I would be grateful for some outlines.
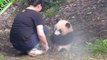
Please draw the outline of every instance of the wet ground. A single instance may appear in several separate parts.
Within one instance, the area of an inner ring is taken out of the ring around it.
[[[55,17],[49,17],[51,18],[44,17],[46,25],[47,24],[50,28],[51,26],[51,30],[50,30],[51,32],[53,28],[52,28],[55,23],[55,20],[59,19],[63,19],[68,20],[72,23],[74,30],[74,37],[75,35],[74,39],[75,39],[72,44],[70,51],[61,53],[59,53],[61,54],[57,53],[53,52],[55,53],[47,52],[46,54],[39,56],[35,57],[31,57],[24,55],[19,55],[19,52],[12,48],[11,44],[9,42],[9,30],[8,30],[4,29],[4,32],[0,32],[0,54],[4,56],[2,57],[5,57],[5,60],[106,60],[106,56],[101,56],[101,59],[100,57],[97,57],[101,55],[96,56],[94,59],[94,57],[90,57],[91,54],[89,50],[88,52],[87,46],[86,48],[87,43],[93,40],[97,37],[107,37],[107,0],[66,0],[69,2],[65,2],[64,4],[61,4],[60,10],[57,15],[53,16]],[[6,23],[5,27],[8,26],[8,23],[7,25]],[[5,20],[5,22],[8,22],[8,20]],[[1,20],[3,17],[0,18]],[[12,25],[10,23],[9,25]],[[9,22],[11,19],[10,17],[10,19]],[[10,27],[8,29],[11,27],[9,26]]]

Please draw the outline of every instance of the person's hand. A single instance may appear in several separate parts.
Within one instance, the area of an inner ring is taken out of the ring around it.
[[[49,48],[48,44],[45,44],[44,46],[46,51],[50,50],[49,49]]]
[[[48,44],[42,44],[46,52],[47,50],[48,52],[49,48]]]

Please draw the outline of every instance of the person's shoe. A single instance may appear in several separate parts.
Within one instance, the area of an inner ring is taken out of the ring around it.
[[[28,55],[33,57],[36,56],[43,54],[45,52],[42,50],[31,50],[29,53],[28,51]]]

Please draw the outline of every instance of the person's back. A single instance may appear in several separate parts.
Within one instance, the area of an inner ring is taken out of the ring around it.
[[[11,33],[11,38],[10,39],[13,44],[15,41],[15,45],[14,45],[17,50],[18,48],[18,50],[24,48],[25,48],[25,49],[23,49],[23,51],[26,50],[26,47],[27,46],[29,46],[29,49],[27,47],[27,50],[31,49],[32,48],[35,46],[31,44],[35,44],[39,42],[38,41],[36,42],[32,42],[32,43],[28,41],[30,40],[32,35],[36,35],[37,38],[37,33],[35,28],[36,24],[36,23],[41,24],[42,24],[42,21],[39,19],[43,18],[38,14],[40,13],[35,12],[32,10],[30,10],[26,9],[25,11],[18,14],[17,15],[14,20],[14,22],[12,26]],[[22,48],[20,48],[21,46]],[[37,20],[38,19],[40,20]],[[39,21],[41,22],[38,22]]]
[[[24,52],[31,53],[32,53],[33,48],[34,49],[38,49],[35,47],[39,44],[40,40],[45,46],[46,50],[48,50],[48,44],[44,33],[43,26],[43,20],[40,14],[39,15],[39,11],[43,8],[41,8],[41,2],[43,2],[43,0],[33,0],[37,2],[31,2],[29,2],[34,4],[33,6],[32,4],[26,9],[25,10],[25,11],[18,13],[15,18],[11,29],[10,36],[10,40],[14,48],[20,51],[26,53]],[[35,4],[36,3],[39,3],[37,4],[36,5],[35,7]],[[32,54],[37,54],[35,53],[34,53]],[[30,1],[32,0],[28,0]]]

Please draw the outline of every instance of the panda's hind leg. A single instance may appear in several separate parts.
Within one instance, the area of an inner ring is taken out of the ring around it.
[[[62,45],[57,48],[58,51],[65,51],[63,50],[68,51],[69,51],[71,46],[70,44],[66,45]]]

